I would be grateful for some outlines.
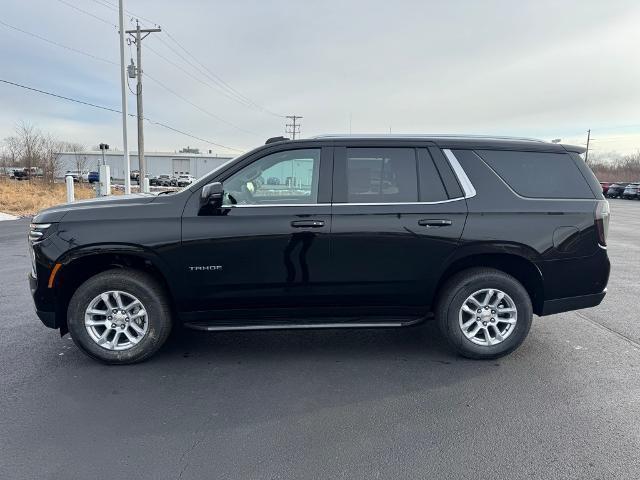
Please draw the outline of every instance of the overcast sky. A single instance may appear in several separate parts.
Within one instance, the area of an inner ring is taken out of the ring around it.
[[[530,136],[584,144],[588,127],[592,129],[594,151],[616,150],[625,154],[640,148],[640,2],[634,1],[365,1],[125,0],[125,9],[144,18],[143,26],[161,25],[163,33],[155,33],[143,41],[144,72],[167,88],[147,78],[144,84],[145,116],[215,143],[247,150],[284,131],[285,115],[303,115],[302,136],[329,133],[423,133],[467,133]],[[0,21],[107,61],[102,61],[49,44],[0,24],[0,78],[112,108],[120,109],[120,86],[119,63],[116,0],[4,0]],[[18,121],[27,121],[63,139],[94,147],[101,141],[122,148],[120,115],[56,99],[0,83],[0,139],[10,134]],[[188,145],[222,154],[232,152],[147,123],[145,130],[147,151],[172,151]],[[129,149],[136,150],[136,122],[129,121]],[[218,78],[249,100],[237,100],[237,95],[216,85]],[[135,96],[128,93],[130,111],[135,113]],[[127,28],[133,28],[130,13],[125,20]],[[83,9],[99,20],[68,5]]]

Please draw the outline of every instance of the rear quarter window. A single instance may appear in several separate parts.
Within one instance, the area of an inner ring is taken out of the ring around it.
[[[567,153],[525,152],[515,151],[477,150],[476,153],[518,194],[524,197],[537,198],[594,198],[593,192],[571,156]]]

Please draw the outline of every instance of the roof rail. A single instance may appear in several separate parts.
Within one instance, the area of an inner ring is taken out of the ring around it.
[[[277,136],[279,137],[272,137],[267,139],[265,143],[265,144],[269,144],[282,141],[289,141],[290,139],[286,137],[282,136]]]
[[[525,141],[541,143],[548,143],[545,141],[537,138],[510,136],[488,135],[473,135],[451,134],[325,134],[312,137],[310,137],[315,139],[328,138],[351,138],[355,139],[362,138],[388,138],[409,139],[413,138],[430,139],[471,139],[504,140]]]

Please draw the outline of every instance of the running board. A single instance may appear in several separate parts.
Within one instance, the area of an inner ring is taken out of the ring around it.
[[[203,331],[237,331],[260,330],[278,330],[301,329],[328,329],[351,328],[394,328],[411,326],[422,322],[425,318],[419,318],[405,321],[371,322],[367,323],[363,322],[345,322],[323,323],[289,323],[238,325],[228,325],[212,324],[200,322],[189,322],[182,324],[187,328]]]

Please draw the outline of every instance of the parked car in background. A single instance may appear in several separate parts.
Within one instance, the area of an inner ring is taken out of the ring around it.
[[[86,171],[82,173],[81,177],[83,182],[93,183],[99,181],[99,172],[95,171]]]
[[[68,176],[72,176],[74,181],[75,182],[79,182],[83,180],[88,177],[88,172],[78,171],[80,170],[69,170],[65,173],[65,177]]]
[[[629,182],[616,182],[611,184],[607,190],[606,196],[610,198],[621,198],[624,191]]]
[[[627,199],[639,199],[640,182],[636,183],[631,183],[626,186],[623,192],[622,197],[622,198]]]
[[[172,177],[170,175],[162,174],[157,177],[157,185],[162,186],[171,186]]]
[[[29,168],[23,167],[21,168],[9,168],[9,177],[13,179],[20,180],[28,180],[35,177],[43,177],[43,172],[42,168],[38,167],[33,167]]]
[[[91,357],[113,364],[133,363],[150,357],[164,344],[172,328],[179,325],[202,331],[277,329],[407,327],[434,316],[444,339],[461,355],[479,360],[505,356],[519,347],[528,334],[534,314],[541,316],[596,306],[604,299],[610,268],[606,247],[610,208],[593,173],[581,157],[582,147],[518,139],[437,136],[387,137],[324,136],[308,140],[270,142],[227,163],[180,191],[165,195],[135,195],[96,200],[44,209],[33,218],[28,235],[32,268],[29,279],[37,314],[45,325],[70,334],[76,345]],[[539,341],[522,354],[534,357]],[[258,180],[277,176],[278,186]]]
[[[140,174],[139,170],[132,170],[130,173],[130,179],[133,180],[138,180],[140,175]]]
[[[0,167],[0,175],[5,176],[12,176],[14,168],[10,167]]]
[[[12,178],[13,178],[20,181],[21,180],[29,180],[30,177],[28,169],[22,168],[20,169],[15,169],[13,172]]]
[[[176,186],[180,187],[184,187],[188,185],[189,185],[195,181],[194,177],[190,175],[179,175],[176,180]]]
[[[607,195],[608,190],[612,184],[612,182],[599,182],[602,188],[603,195]]]

